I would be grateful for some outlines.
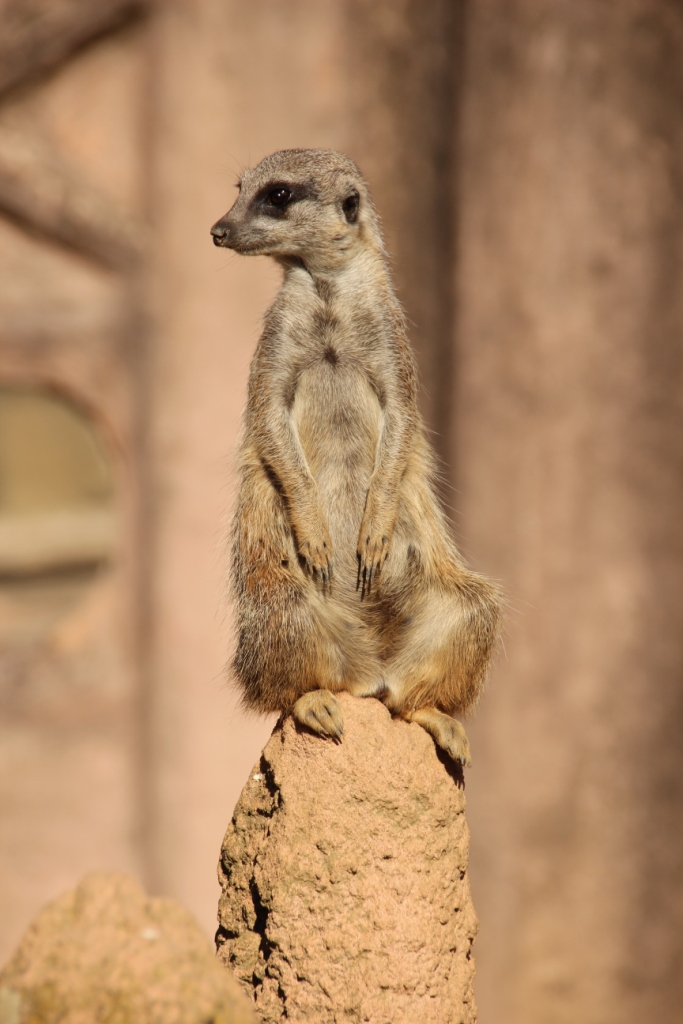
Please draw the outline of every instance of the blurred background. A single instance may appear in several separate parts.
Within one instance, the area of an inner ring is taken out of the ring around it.
[[[475,766],[467,775],[473,893],[480,918],[477,994],[482,1024],[673,1024],[683,1017],[683,5],[679,0],[29,0],[0,0],[0,957],[5,958],[38,908],[92,868],[121,868],[188,904],[211,934],[217,899],[215,863],[232,808],[273,722],[244,718],[225,682],[231,618],[224,596],[224,533],[234,492],[233,458],[252,351],[279,275],[266,261],[239,259],[212,247],[208,229],[232,204],[238,172],[277,148],[327,146],[347,151],[365,172],[381,213],[421,370],[424,412],[444,465],[455,533],[472,566],[504,582],[510,606],[504,651],[470,731]]]

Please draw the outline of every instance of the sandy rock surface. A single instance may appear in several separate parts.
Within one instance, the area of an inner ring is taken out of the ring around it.
[[[197,1024],[255,1024],[254,1013],[234,978],[216,962],[211,946],[191,914],[171,899],[148,898],[136,882],[123,875],[96,874],[88,876],[78,887],[47,906],[33,922],[9,963],[0,973],[0,1024]]]
[[[346,725],[340,745],[297,729],[291,717],[278,725],[245,786],[223,844],[219,875],[222,884],[217,941],[219,958],[236,972],[263,1022],[370,1022],[374,1024],[472,1024],[477,1020],[472,988],[474,969],[472,946],[477,926],[467,878],[468,833],[461,771],[438,757],[432,739],[418,725],[393,720],[380,702],[343,695],[341,701]]]

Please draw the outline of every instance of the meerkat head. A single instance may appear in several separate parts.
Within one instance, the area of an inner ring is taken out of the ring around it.
[[[382,243],[377,218],[365,181],[352,161],[340,153],[330,150],[283,150],[268,156],[254,168],[244,172],[239,183],[239,196],[229,212],[212,227],[211,232],[215,245],[228,248],[245,255],[269,255],[285,263],[302,262],[309,270],[332,271],[340,269],[360,251],[368,246],[382,252]]]

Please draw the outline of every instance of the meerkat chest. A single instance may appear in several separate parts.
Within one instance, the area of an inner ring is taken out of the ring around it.
[[[361,363],[333,339],[329,339],[299,374],[292,411],[293,420],[308,461],[314,475],[324,474],[334,467],[350,473],[358,472],[363,476],[372,471],[382,418],[382,411],[376,394]]]

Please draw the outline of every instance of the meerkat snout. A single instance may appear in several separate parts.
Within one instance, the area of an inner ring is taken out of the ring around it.
[[[368,246],[380,252],[382,244],[375,213],[364,180],[353,162],[341,154],[323,150],[288,150],[272,154],[254,168],[244,172],[239,184],[239,194],[230,211],[211,228],[214,245],[233,249],[240,254],[269,255],[282,262],[295,261],[312,270],[337,271]]]

